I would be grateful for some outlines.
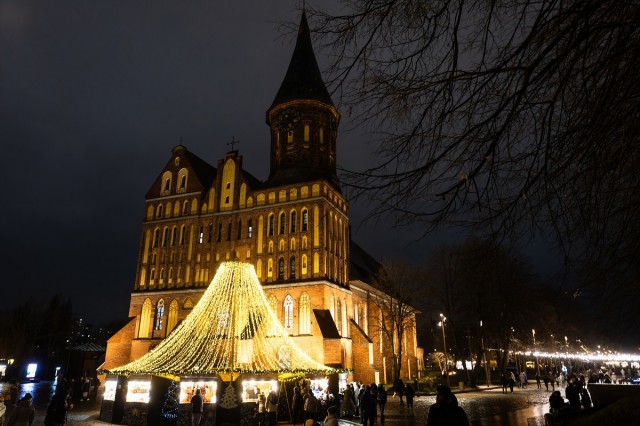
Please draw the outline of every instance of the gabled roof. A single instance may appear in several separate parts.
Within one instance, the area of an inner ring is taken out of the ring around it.
[[[318,325],[321,331],[323,338],[328,339],[340,339],[341,337],[338,331],[335,323],[331,314],[329,310],[325,309],[313,309],[314,314]]]
[[[372,285],[375,277],[378,273],[382,265],[362,248],[352,240],[350,240],[349,254],[350,256],[349,279],[352,280],[358,280],[368,284]]]
[[[311,41],[310,33],[305,12],[303,12],[299,28],[297,42],[285,77],[275,98],[270,109],[279,104],[294,100],[317,100],[332,106],[334,105],[325,85],[314,53]]]

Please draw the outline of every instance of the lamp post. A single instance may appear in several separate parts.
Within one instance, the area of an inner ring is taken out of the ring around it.
[[[536,348],[535,331],[535,329],[532,329],[533,341],[534,350],[536,357],[536,366],[537,376],[540,377],[539,362],[538,356]]]
[[[487,363],[486,350],[484,345],[483,334],[483,322],[484,321],[480,320],[481,336],[481,343],[483,355],[483,358],[485,366],[486,381],[487,387],[489,387],[491,382],[490,381],[490,375],[488,361]]]
[[[444,354],[445,360],[445,373],[447,386],[451,387],[450,386],[450,382],[448,372],[448,359],[446,346],[446,342],[445,327],[446,318],[441,312],[440,316],[441,320],[438,324],[442,329],[443,343]]]

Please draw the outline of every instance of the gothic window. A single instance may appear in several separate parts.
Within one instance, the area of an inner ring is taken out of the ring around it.
[[[273,253],[273,243],[274,242],[270,241],[268,247],[268,253],[271,254]]]
[[[301,231],[307,231],[308,227],[308,210],[304,209],[303,211],[302,209],[302,220]]]
[[[299,334],[310,334],[310,297],[306,292],[301,295],[299,305]]]
[[[163,234],[163,239],[162,243],[163,247],[166,247],[168,245],[169,241],[169,229],[167,228],[165,228]]]
[[[154,325],[154,330],[162,330],[163,325],[164,307],[164,300],[159,300],[156,309],[155,327]]]
[[[175,327],[177,325],[178,317],[178,302],[174,299],[171,303],[169,308],[169,312],[167,322],[167,334],[171,332]]]
[[[183,210],[182,214],[184,215],[188,215],[189,211],[189,201],[187,200],[185,200],[183,204]]]
[[[296,225],[297,217],[296,212],[295,210],[291,212],[290,219],[290,233],[295,233],[296,231]]]
[[[186,244],[186,226],[182,224],[181,228],[180,245],[182,245]]]
[[[171,246],[175,246],[176,245],[177,235],[177,228],[174,226],[172,229],[172,235],[171,242]]]
[[[337,323],[336,323],[339,333],[342,334],[342,307],[341,302],[338,298],[336,306],[336,315]]]
[[[154,232],[154,241],[153,246],[154,248],[159,246],[160,242],[160,230],[161,229],[157,228],[156,229]]]
[[[198,243],[202,245],[204,234],[203,226],[201,224],[199,227],[198,239]]]
[[[164,193],[169,192],[170,188],[170,184],[171,182],[170,178],[166,178],[164,184]]]
[[[296,278],[295,261],[295,256],[292,256],[290,259],[290,279],[294,279]]]
[[[280,258],[278,262],[278,279],[280,280],[284,279],[284,259],[282,258]]]
[[[307,237],[305,236],[303,236],[301,246],[302,250],[307,249]]]
[[[248,222],[248,237],[249,239],[252,238],[252,219],[249,219]]]
[[[287,295],[284,300],[284,325],[285,329],[291,329],[293,326],[293,300],[291,296]]]
[[[309,142],[309,136],[310,130],[309,125],[305,125],[304,128],[304,142]]]
[[[163,216],[163,212],[164,208],[163,205],[159,205],[157,208],[156,214],[156,218],[159,219],[161,219]]]
[[[292,143],[293,141],[293,131],[288,131],[287,134],[287,141],[288,143]]]
[[[279,222],[279,234],[284,234],[285,230],[285,220],[286,216],[284,212],[283,211],[280,215]]]
[[[187,179],[186,175],[183,175],[181,178],[180,185],[180,189],[184,190],[186,189],[186,185]]]
[[[140,338],[149,338],[149,329],[152,311],[152,305],[150,299],[146,298],[142,306],[138,336]]]
[[[268,236],[273,236],[274,234],[274,214],[270,214],[268,220]]]

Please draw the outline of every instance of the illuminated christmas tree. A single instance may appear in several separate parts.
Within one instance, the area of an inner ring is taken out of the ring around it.
[[[178,415],[179,401],[179,391],[180,393],[179,383],[175,380],[173,380],[170,385],[167,391],[165,398],[162,409],[162,416],[166,419],[170,420],[177,419]]]
[[[251,264],[236,262],[226,262],[221,264],[214,278],[198,303],[177,328],[155,348],[139,359],[123,366],[106,371],[112,374],[164,374],[180,376],[189,375],[208,375],[224,373],[247,373],[264,374],[290,372],[331,374],[338,371],[313,360],[299,347],[288,334],[269,305],[262,287]]]

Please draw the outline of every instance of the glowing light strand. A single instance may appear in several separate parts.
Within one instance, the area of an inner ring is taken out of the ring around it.
[[[290,337],[271,308],[252,265],[239,262],[226,262],[221,264],[211,283],[191,313],[155,348],[137,360],[105,372],[112,374],[145,374],[204,375],[223,373],[244,373],[264,374],[290,372],[295,373],[330,373],[344,371],[328,367],[312,359]],[[280,354],[287,354],[286,365]]]

